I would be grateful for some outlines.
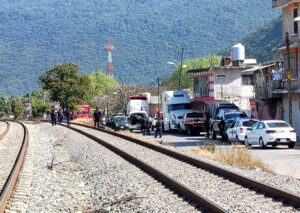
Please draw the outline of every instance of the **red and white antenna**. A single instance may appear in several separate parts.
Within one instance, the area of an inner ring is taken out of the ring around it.
[[[108,37],[108,41],[107,45],[104,46],[104,50],[108,53],[108,64],[107,71],[109,76],[114,77],[113,71],[112,56],[112,52],[114,51],[114,47],[110,41],[110,37]]]

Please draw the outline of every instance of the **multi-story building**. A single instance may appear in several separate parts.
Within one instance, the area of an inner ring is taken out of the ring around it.
[[[288,57],[286,43],[287,45],[287,37],[289,41],[290,69],[292,73],[292,87],[291,91],[292,95],[292,117],[293,127],[296,129],[297,135],[300,135],[300,73],[299,64],[300,60],[299,56],[300,50],[300,34],[299,30],[300,12],[300,0],[272,0],[272,4],[273,8],[282,8],[282,19],[283,23],[282,34],[282,47],[278,48],[278,51],[280,51],[283,63],[282,88],[276,92],[281,95],[282,101],[283,113],[283,119],[289,123],[289,111],[290,111],[288,95],[288,82],[287,78],[288,68]]]
[[[257,64],[255,59],[245,59],[245,50],[243,45],[239,44],[233,46],[231,56],[225,57],[222,60],[220,67],[213,67],[205,69],[196,69],[188,71],[188,72],[193,74],[194,84],[194,92],[193,105],[196,110],[205,110],[209,111],[211,105],[216,102],[226,102],[235,103],[241,109],[249,113],[249,117],[251,114],[251,102],[254,98],[253,75],[253,71],[243,72],[252,68]]]

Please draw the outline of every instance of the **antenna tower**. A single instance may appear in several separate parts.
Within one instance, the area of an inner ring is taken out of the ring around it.
[[[110,41],[110,37],[108,37],[108,43],[104,46],[104,50],[108,53],[108,59],[107,57],[108,64],[107,71],[109,76],[114,77],[113,71],[112,56],[112,52],[114,51],[114,47]]]

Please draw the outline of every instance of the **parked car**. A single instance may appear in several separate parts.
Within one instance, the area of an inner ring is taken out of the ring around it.
[[[230,141],[244,142],[246,134],[250,131],[246,129],[250,127],[251,127],[259,120],[253,119],[246,119],[242,118],[240,119],[236,119],[228,129],[227,128],[226,135],[227,139]]]
[[[217,139],[216,138],[218,134],[220,135],[221,133],[219,127],[220,122],[222,117],[225,122],[225,134],[226,132],[226,131],[232,124],[236,119],[241,118],[248,118],[247,114],[245,112],[236,110],[237,109],[221,109],[214,119],[211,120],[211,134],[213,139]]]
[[[113,129],[116,130],[122,130],[128,128],[127,117],[125,116],[113,116],[110,121],[110,122],[107,123],[107,127],[108,126]]]
[[[203,129],[204,131],[205,116],[203,112],[194,111],[192,112],[188,112],[184,113],[183,117],[180,122],[179,132],[183,131],[187,132],[188,135],[199,134]]]
[[[290,148],[294,148],[296,141],[296,133],[295,129],[290,126],[289,124],[284,121],[278,120],[267,120],[263,121],[260,121],[256,123],[250,128],[247,129],[250,130],[246,135],[245,140],[245,144],[248,148],[249,147],[253,145],[258,145],[262,148],[264,148],[268,145],[273,145],[271,146],[276,147],[278,145],[286,145]]]

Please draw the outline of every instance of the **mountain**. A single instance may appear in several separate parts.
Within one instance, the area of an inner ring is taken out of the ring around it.
[[[115,48],[113,55],[114,72],[117,79],[132,83],[152,83],[156,77],[163,77],[174,71],[174,67],[166,63],[170,61],[179,62],[181,46],[184,45],[184,58],[190,58],[204,56],[212,52],[216,52],[235,43],[240,40],[247,34],[252,32],[279,16],[280,11],[271,8],[271,1],[251,0],[253,1],[238,0],[208,0],[113,0],[1,0],[0,11],[0,89],[7,95],[16,95],[39,88],[38,76],[55,64],[72,62],[80,65],[82,74],[98,70],[105,70],[107,65],[107,54],[103,48],[109,37]]]
[[[247,34],[244,38],[239,41],[245,46],[246,58],[255,58],[260,63],[269,61],[273,60],[277,60],[281,57],[278,51],[273,51],[277,48],[285,45],[282,36],[282,21],[281,17],[277,17],[265,25],[261,27],[254,32]],[[219,52],[219,55],[230,55],[230,46],[229,48],[224,49]]]

